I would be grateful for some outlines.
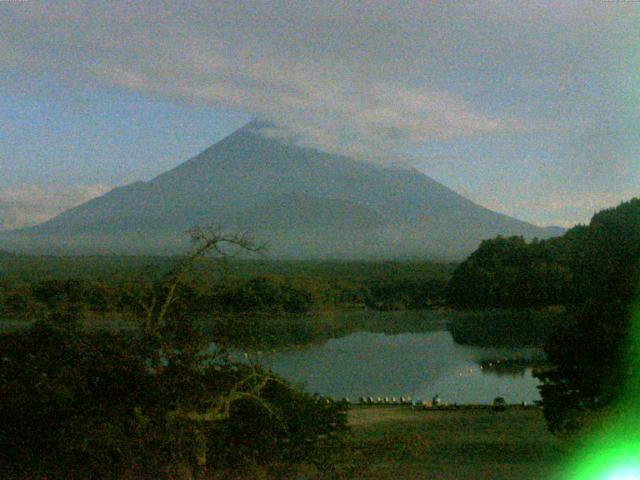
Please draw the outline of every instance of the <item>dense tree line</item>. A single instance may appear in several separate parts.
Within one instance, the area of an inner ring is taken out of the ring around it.
[[[0,311],[7,317],[19,318],[30,315],[35,307],[51,308],[70,303],[81,306],[86,311],[97,313],[140,313],[140,306],[137,298],[154,282],[156,288],[161,288],[162,280],[151,281],[135,277],[115,285],[103,282],[74,279],[46,279],[30,283],[4,283],[0,290]],[[314,292],[294,285],[289,281],[267,277],[257,277],[250,280],[218,282],[208,285],[194,278],[181,284],[176,293],[174,308],[185,304],[198,313],[228,311],[241,313],[246,312],[271,312],[304,313],[313,307],[318,300]]]
[[[589,225],[568,232],[568,247],[573,286],[570,299],[570,320],[560,327],[550,339],[545,350],[554,368],[540,372],[539,376],[543,383],[541,389],[546,417],[553,431],[573,431],[590,421],[594,413],[602,412],[618,402],[625,391],[640,373],[638,362],[640,346],[634,343],[631,329],[640,263],[640,199],[634,199],[615,208],[602,211],[594,215]],[[631,400],[637,405],[638,398]]]
[[[294,285],[290,282],[275,281],[267,277],[257,277],[233,284],[219,284],[214,287],[214,291],[209,300],[213,306],[228,311],[240,313],[257,311],[262,312],[272,312],[305,313],[312,309],[319,300],[312,290]]]
[[[570,270],[563,253],[564,241],[560,239],[527,242],[521,237],[497,238],[483,242],[454,272],[448,286],[447,299],[450,305],[471,308],[493,308],[536,307],[565,304],[571,284]]]
[[[444,305],[447,281],[441,279],[417,276],[400,278],[372,278],[366,284],[364,302],[368,307],[380,310],[425,309]]]
[[[218,313],[241,314],[245,313],[302,314],[315,310],[361,307],[367,307],[380,310],[421,309],[444,304],[446,280],[426,276],[419,276],[388,278],[373,277],[353,280],[343,279],[322,280],[311,278],[286,278],[266,275],[247,278],[229,278],[209,282],[197,277],[185,279],[176,293],[174,307],[188,305],[192,312],[200,315]],[[13,281],[0,282],[0,317],[17,320],[39,318],[48,309],[71,303],[81,307],[86,315],[101,316],[116,315],[138,315],[143,312],[137,299],[153,283],[160,284],[162,279],[153,280],[135,275],[118,282],[109,282],[76,278],[48,278],[29,282]]]
[[[594,298],[616,298],[623,294],[629,297],[633,284],[629,282],[637,268],[637,261],[633,256],[636,248],[634,235],[637,221],[635,210],[639,200],[635,199],[614,209],[605,210],[594,215],[589,225],[579,225],[569,230],[561,237],[527,242],[521,237],[497,238],[483,241],[477,250],[455,269],[447,288],[447,301],[452,306],[480,308],[540,307],[554,305],[580,305]]]

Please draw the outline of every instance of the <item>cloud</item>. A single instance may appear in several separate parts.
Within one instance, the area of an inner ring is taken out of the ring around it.
[[[563,90],[581,90],[581,102],[589,99],[592,75],[602,76],[615,41],[606,35],[626,25],[623,10],[605,6],[596,1],[570,5],[565,2],[484,2],[481,9],[477,3],[404,1],[304,2],[257,2],[237,1],[168,3],[147,2],[110,2],[106,4],[32,2],[0,10],[4,49],[0,51],[2,62],[18,66],[25,78],[45,71],[69,82],[116,87],[156,96],[240,111],[280,124],[295,132],[302,141],[327,150],[366,157],[396,156],[431,141],[446,141],[480,135],[495,135],[562,129],[568,122],[557,117],[557,97],[573,102]]]
[[[0,190],[0,230],[6,230],[31,226],[41,223],[53,217],[67,209],[78,205],[107,192],[111,189],[104,185],[89,185],[70,187],[55,184],[43,185],[29,185],[23,184]]]
[[[491,209],[513,215],[524,215],[533,222],[539,225],[548,226],[554,225],[569,228],[578,224],[588,224],[595,212],[616,206],[622,202],[640,196],[640,190],[631,190],[621,189],[616,191],[600,190],[592,190],[588,192],[564,191],[547,191],[545,196],[525,195],[517,195],[501,192],[491,196],[484,196],[481,200],[482,204]],[[468,195],[473,198],[473,193]]]

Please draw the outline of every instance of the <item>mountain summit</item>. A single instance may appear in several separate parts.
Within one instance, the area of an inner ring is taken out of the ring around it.
[[[0,247],[16,251],[46,253],[115,253],[138,254],[172,253],[184,250],[187,238],[185,231],[198,225],[217,225],[230,230],[252,231],[257,240],[266,242],[271,256],[293,258],[457,258],[473,250],[481,240],[501,234],[543,238],[562,233],[554,229],[544,229],[481,207],[416,170],[386,167],[295,145],[272,134],[272,125],[252,122],[175,168],[147,182],[138,182],[124,186],[69,210],[38,226],[0,234]]]

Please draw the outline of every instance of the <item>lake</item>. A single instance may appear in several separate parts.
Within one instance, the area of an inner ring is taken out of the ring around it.
[[[473,347],[456,344],[448,330],[432,330],[423,332],[389,333],[360,331],[328,340],[324,343],[280,351],[270,351],[253,354],[259,363],[312,393],[339,398],[347,397],[355,401],[359,396],[388,397],[410,396],[414,399],[430,400],[436,393],[446,403],[491,403],[496,396],[503,396],[508,403],[531,402],[540,398],[537,388],[538,380],[533,377],[531,369],[525,365],[499,369],[498,358],[504,366],[504,359],[524,360],[541,357],[541,352],[533,348],[502,349]]]
[[[484,348],[456,344],[446,327],[447,323],[463,313],[427,311],[388,312],[359,311],[336,313],[282,320],[284,325],[292,328],[295,337],[307,338],[315,340],[305,346],[251,353],[251,357],[309,392],[338,399],[345,397],[355,400],[360,396],[385,397],[409,396],[415,399],[430,400],[436,393],[446,403],[491,403],[495,397],[502,396],[510,403],[531,402],[540,398],[537,388],[538,380],[533,378],[529,360],[540,360],[543,356],[541,350],[534,348]],[[259,324],[276,326],[270,336],[286,338],[288,330],[274,320],[261,319]],[[22,322],[1,322],[0,326],[9,330],[29,325]]]

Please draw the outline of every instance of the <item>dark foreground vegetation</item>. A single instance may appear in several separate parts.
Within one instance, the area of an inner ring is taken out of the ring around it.
[[[252,247],[242,238],[224,238],[208,232],[196,234],[195,250],[161,281],[131,293],[143,311],[133,332],[99,331],[80,328],[78,312],[83,303],[71,287],[60,298],[35,290],[46,309],[42,317],[26,329],[0,335],[0,478],[38,478],[65,479],[82,478],[213,478],[238,468],[258,467],[282,477],[291,465],[306,464],[320,474],[331,466],[326,460],[336,449],[347,426],[343,405],[302,393],[274,374],[253,365],[232,361],[223,348],[204,354],[206,344],[193,322],[194,317],[176,301],[185,274],[199,257],[223,243],[244,249]]]

